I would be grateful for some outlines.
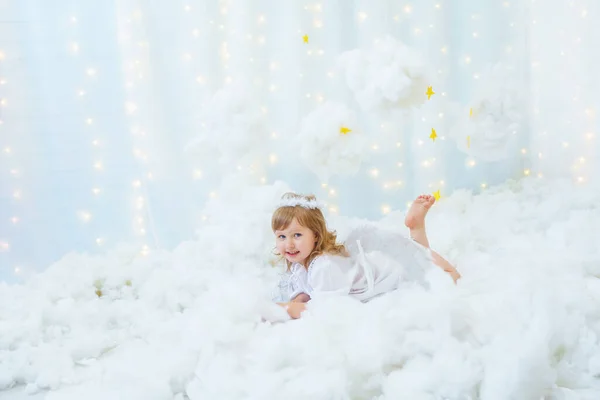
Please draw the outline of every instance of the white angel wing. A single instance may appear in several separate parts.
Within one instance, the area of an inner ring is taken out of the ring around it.
[[[430,250],[426,248],[400,232],[378,227],[372,224],[366,223],[352,230],[348,235],[345,242],[346,247],[352,257],[359,260],[364,257],[364,253],[376,252],[380,252],[401,264],[403,268],[403,275],[406,280],[417,281],[425,284],[424,276],[426,271],[434,265]]]

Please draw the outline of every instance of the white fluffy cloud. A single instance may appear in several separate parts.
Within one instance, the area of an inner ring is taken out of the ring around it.
[[[481,83],[475,92],[469,105],[463,112],[450,134],[456,141],[459,149],[468,154],[487,161],[496,161],[504,159],[510,156],[509,151],[521,130],[525,112],[516,77],[508,67],[501,65],[495,65],[482,75]],[[469,116],[471,108],[473,113]]]
[[[304,118],[297,138],[301,157],[306,166],[318,176],[325,183],[332,175],[350,175],[357,172],[367,153],[365,146],[366,140],[358,127],[356,118],[350,109],[342,104],[330,102],[319,107]],[[346,134],[340,133],[341,126],[352,130]]]
[[[422,104],[426,98],[425,93],[430,81],[426,67],[421,57],[414,50],[393,38],[388,36],[377,41],[374,45],[364,49],[357,49],[344,53],[339,57],[338,64],[344,71],[346,83],[354,94],[356,99],[364,110],[384,110],[394,108],[408,108]]]
[[[259,104],[252,98],[250,90],[239,84],[224,87],[216,93],[203,110],[203,120],[205,125],[201,134],[187,146],[187,150],[195,156],[200,157],[210,163],[217,162],[224,166],[236,165],[240,163],[250,162],[266,154],[266,146],[257,146],[256,142],[268,143],[268,133],[265,116]]]

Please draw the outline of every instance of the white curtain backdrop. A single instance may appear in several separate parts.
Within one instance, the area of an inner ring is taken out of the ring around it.
[[[222,179],[234,176],[249,184],[271,184],[280,179],[299,192],[311,192],[327,202],[330,214],[375,218],[406,205],[418,192],[449,194],[458,189],[483,190],[509,179],[552,179],[568,177],[585,186],[599,177],[598,133],[600,49],[599,4],[596,0],[509,1],[493,0],[348,1],[172,0],[66,1],[0,0],[0,281],[16,281],[45,268],[70,251],[97,253],[128,242],[142,249],[169,248],[194,237],[206,218],[202,210],[208,198],[219,198]],[[428,99],[425,93],[429,85],[435,93]]]

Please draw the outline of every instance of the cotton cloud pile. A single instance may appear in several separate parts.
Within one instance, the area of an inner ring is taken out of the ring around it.
[[[505,65],[499,64],[488,69],[480,78],[479,83],[471,100],[451,130],[450,135],[456,142],[459,149],[470,155],[486,161],[498,161],[508,157],[517,137],[523,130],[522,122],[526,112],[525,107],[516,76],[512,70]]]
[[[198,231],[198,241],[213,243],[208,251],[204,251],[203,258],[216,262],[234,255],[244,260],[252,259],[257,263],[276,260],[273,255],[274,239],[270,224],[270,219],[272,214],[284,193],[291,191],[290,187],[282,182],[276,182],[271,185],[264,185],[252,186],[247,184],[248,180],[245,174],[235,174],[225,178],[217,191],[217,197],[209,200],[202,212],[206,219],[203,225]],[[255,234],[248,235],[249,230]],[[217,238],[227,238],[222,240]]]
[[[327,182],[330,177],[336,175],[351,175],[356,173],[367,155],[366,146],[366,139],[361,131],[354,114],[349,108],[342,104],[332,102],[328,102],[319,107],[303,119],[296,143],[299,148],[301,157],[307,168],[316,174],[322,182]],[[348,128],[352,131],[346,133],[339,132],[342,127]]]
[[[356,100],[365,111],[383,111],[391,109],[403,109],[421,105],[426,99],[425,93],[427,86],[431,84],[426,66],[420,55],[414,50],[393,38],[388,36],[375,42],[373,46],[362,49],[356,49],[342,54],[338,60],[339,67],[343,70],[346,83],[354,94]]]
[[[430,270],[427,287],[405,280],[399,290],[364,304],[345,297],[312,302],[301,320],[281,322],[281,308],[270,303],[269,290],[275,284],[273,267],[258,261],[272,234],[258,227],[260,218],[265,220],[285,186],[275,185],[239,192],[233,179],[221,192],[244,196],[239,210],[234,202],[213,203],[207,209],[209,229],[200,228],[199,239],[185,243],[172,251],[156,251],[143,256],[133,248],[123,248],[103,256],[69,255],[23,286],[0,286],[0,400],[16,399],[24,392],[36,394],[29,399],[59,400],[152,399],[337,399],[475,399],[490,400],[554,398],[593,400],[600,398],[600,251],[596,243],[600,234],[599,187],[529,180],[490,189],[478,196],[462,190],[434,205],[428,218],[428,236],[435,249],[456,264],[463,277],[456,286],[441,270]],[[402,213],[396,211],[375,225],[395,228],[402,223]],[[334,227],[344,233],[355,220],[338,218]]]
[[[265,115],[258,102],[253,98],[250,90],[240,83],[225,86],[217,92],[202,110],[202,115],[204,126],[201,133],[187,147],[187,151],[193,156],[199,157],[208,164],[219,163],[223,168],[231,167],[235,168],[238,164],[248,164],[262,157],[268,152],[268,132]],[[265,144],[262,146],[256,146],[257,141]]]

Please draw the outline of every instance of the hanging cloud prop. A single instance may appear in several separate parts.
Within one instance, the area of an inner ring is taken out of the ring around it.
[[[338,64],[344,72],[346,83],[353,93],[360,106],[366,111],[376,110],[381,111],[400,108],[401,109],[421,105],[426,99],[425,93],[427,86],[431,84],[426,67],[420,56],[412,49],[393,38],[388,36],[377,41],[374,46],[363,49],[356,49],[342,54],[338,60]]]
[[[234,167],[240,163],[249,163],[257,159],[264,158],[267,153],[268,146],[257,146],[256,142],[268,143],[268,132],[266,125],[265,114],[256,99],[252,98],[249,90],[239,84],[226,86],[216,93],[203,110],[203,120],[205,125],[201,134],[187,146],[187,151],[202,158],[208,163],[216,161],[224,167],[233,165]]]
[[[360,131],[354,114],[343,104],[329,102],[319,107],[303,119],[298,138],[298,145],[301,157],[306,166],[320,178],[322,182],[326,182],[332,175],[351,175],[357,172],[367,153],[365,147],[366,139]],[[339,132],[344,127],[352,131],[345,133]]]
[[[477,88],[468,108],[464,109],[456,124],[451,130],[450,135],[457,143],[458,148],[465,153],[485,161],[499,161],[508,157],[518,135],[523,130],[522,123],[525,111],[517,80],[513,72],[509,67],[502,65],[495,65],[482,75],[481,85]]]

